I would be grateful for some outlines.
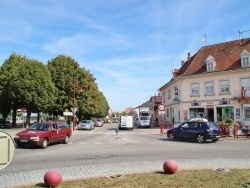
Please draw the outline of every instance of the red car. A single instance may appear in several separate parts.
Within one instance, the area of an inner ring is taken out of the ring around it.
[[[51,143],[64,142],[66,145],[69,141],[69,137],[71,136],[72,132],[70,126],[65,122],[53,121],[50,121],[46,122],[38,122],[34,124],[29,128],[16,134],[14,138],[15,142],[19,147],[23,147],[26,145],[32,145],[39,146],[44,149],[45,148]]]

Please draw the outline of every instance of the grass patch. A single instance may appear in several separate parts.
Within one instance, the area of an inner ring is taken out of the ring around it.
[[[210,187],[219,188],[250,188],[250,169],[230,169],[230,172],[222,172],[214,170],[188,170],[178,171],[172,175],[166,174],[162,171],[163,172],[157,172],[141,174],[130,174],[126,175],[114,176],[112,178],[104,177],[85,179],[66,181],[62,181],[58,188],[122,188],[130,188],[134,187],[139,188],[160,188],[164,187],[179,188],[212,188]],[[39,184],[27,186],[22,186],[18,188],[29,188],[46,187],[44,183],[39,183]]]

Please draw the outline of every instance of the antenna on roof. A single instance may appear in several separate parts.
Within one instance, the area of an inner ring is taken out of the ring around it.
[[[204,34],[204,38],[201,39],[202,43],[204,40],[206,46],[207,44],[207,39],[206,34]]]
[[[243,32],[239,31],[239,40],[245,39],[244,38],[244,35],[243,37],[242,33],[249,32],[250,32],[250,30],[246,30],[248,31],[241,31]],[[242,35],[242,39],[241,38]]]

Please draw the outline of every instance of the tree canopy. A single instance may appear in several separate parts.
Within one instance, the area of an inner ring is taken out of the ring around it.
[[[102,92],[99,91],[98,86],[93,75],[88,71],[80,67],[78,63],[71,56],[59,55],[55,58],[49,60],[47,65],[44,64],[34,59],[29,59],[25,56],[13,53],[5,61],[0,68],[0,112],[5,120],[12,109],[13,113],[13,119],[15,122],[16,110],[19,108],[25,107],[27,110],[27,115],[30,116],[31,112],[47,112],[54,115],[63,115],[63,112],[70,111],[73,106],[74,98],[74,88],[75,90],[75,98],[77,103],[76,105],[78,109],[77,114],[78,118],[104,117],[106,116],[109,108],[108,102]],[[27,118],[27,123],[29,123],[29,118]]]

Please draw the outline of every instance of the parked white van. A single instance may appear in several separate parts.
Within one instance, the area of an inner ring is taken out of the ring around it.
[[[141,127],[146,127],[150,128],[151,127],[150,116],[139,116],[139,121],[138,125],[139,129]]]
[[[119,129],[129,129],[133,130],[133,117],[131,116],[121,116],[120,119],[121,117],[119,125]]]

